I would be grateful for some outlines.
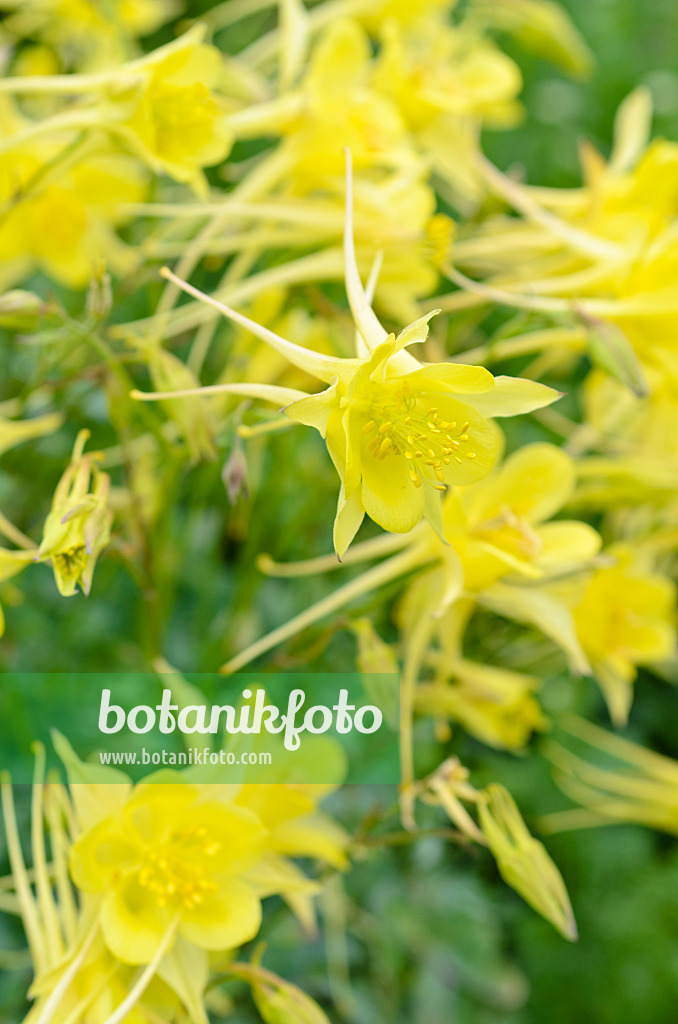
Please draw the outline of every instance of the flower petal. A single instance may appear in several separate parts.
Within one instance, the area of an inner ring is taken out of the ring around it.
[[[494,389],[494,378],[488,370],[481,366],[475,366],[445,362],[432,364],[424,364],[422,368],[407,375],[407,381],[415,388],[430,392],[446,391],[458,394],[490,392]]]
[[[602,542],[600,535],[588,524],[576,521],[559,521],[541,526],[537,531],[542,546],[537,561],[540,566],[546,568],[572,566],[587,562],[599,552]]]
[[[472,504],[469,513],[473,518],[490,519],[500,515],[508,507],[512,513],[531,524],[542,522],[557,512],[573,493],[575,482],[575,469],[573,461],[566,453],[554,445],[543,443],[525,445],[509,457],[502,466],[478,490],[476,495],[470,496]]]
[[[261,923],[261,906],[258,898],[251,887],[237,878],[229,878],[223,884],[219,893],[206,897],[203,903],[183,912],[179,929],[180,934],[190,942],[203,949],[212,950],[227,950],[235,948],[255,937]]]
[[[139,885],[136,872],[121,881],[106,897],[101,909],[101,924],[104,940],[109,950],[122,962],[130,964],[146,964],[152,960],[169,928],[172,917],[171,909],[160,907],[156,897],[146,888]]]
[[[491,417],[513,416],[530,412],[550,404],[561,397],[561,393],[536,381],[506,376],[496,376],[494,389],[486,394],[475,396],[470,400],[475,407],[486,416]]]
[[[424,511],[425,501],[423,490],[427,483],[417,488],[410,478],[408,466],[405,459],[399,456],[390,456],[384,459],[367,456],[363,461],[362,501],[366,512],[374,521],[384,529],[395,533],[407,533],[420,521]]]
[[[365,510],[362,500],[361,489],[356,489],[349,499],[345,499],[345,493],[342,485],[340,493],[337,511],[333,529],[333,538],[334,546],[338,556],[342,558],[359,530],[365,515]]]

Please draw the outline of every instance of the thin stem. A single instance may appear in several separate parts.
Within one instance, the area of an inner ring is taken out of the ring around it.
[[[86,957],[90,947],[99,929],[99,922],[97,918],[85,938],[77,954],[52,990],[34,1024],[50,1024],[65,994],[76,976]]]
[[[225,663],[220,670],[223,674],[230,674],[238,671],[258,657],[359,597],[371,592],[418,567],[430,559],[419,547],[394,556],[382,564],[367,571],[268,634]]]
[[[0,533],[19,547],[29,551],[37,550],[36,544],[16,527],[0,512]]]
[[[165,934],[151,962],[147,965],[128,995],[112,1014],[107,1018],[104,1024],[120,1024],[137,1004],[156,974],[157,970],[175,935],[179,918],[175,918]],[[46,1024],[46,1022],[40,1022],[40,1024]]]
[[[310,575],[333,570],[372,559],[398,550],[411,544],[411,536],[406,534],[385,534],[354,546],[340,560],[335,553],[310,559],[288,563],[275,562],[268,554],[260,554],[257,559],[257,568],[266,575],[281,578],[289,578]]]

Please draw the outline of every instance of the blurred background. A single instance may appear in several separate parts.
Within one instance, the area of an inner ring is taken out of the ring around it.
[[[500,882],[489,856],[433,838],[381,848],[373,835],[376,858],[367,853],[325,900],[326,941],[307,942],[283,906],[267,901],[268,965],[327,1005],[334,998],[338,1020],[371,1024],[674,1024],[678,1019],[678,847],[675,840],[633,827],[614,826],[547,838],[547,846],[566,880],[579,924],[580,942],[570,946]],[[336,496],[324,447],[308,430],[274,435],[252,454],[253,497],[229,506],[219,465],[199,465],[182,480],[182,494],[160,538],[164,650],[170,663],[195,671],[212,671],[228,652],[327,593],[326,580],[263,580],[252,566],[257,553],[270,550],[282,561],[328,551]],[[577,142],[584,137],[609,153],[614,113],[621,100],[639,83],[649,86],[655,102],[654,134],[678,139],[678,6],[673,0],[561,0],[596,56],[596,66],[590,81],[575,81],[506,41],[524,76],[525,121],[512,132],[486,132],[485,151],[501,168],[522,167],[532,184],[567,186],[578,184]],[[91,597],[59,598],[49,568],[22,578],[20,590],[2,588],[9,627],[0,645],[1,671],[97,671],[137,669],[145,663],[143,597],[111,551],[100,561]],[[25,522],[55,485],[77,425],[102,422],[94,446],[110,443],[98,397],[70,391],[72,433],[39,441],[40,461],[26,464],[22,447],[5,455],[0,472],[0,506]],[[478,786],[497,777],[533,815],[565,806],[543,759],[490,752],[469,738],[458,738],[449,748],[474,770]],[[678,691],[648,677],[639,680],[632,718],[632,737],[656,750],[678,757]],[[269,661],[278,668],[294,667],[311,658],[318,669],[353,669],[355,641],[336,625],[316,627]],[[30,346],[18,359],[5,338],[0,344],[1,398],[49,368]],[[345,789],[335,800],[334,811],[349,827],[361,828],[374,806],[392,803],[393,793]],[[0,1022],[21,1021],[27,974],[20,969],[0,974]],[[596,714],[599,699],[591,682],[574,684],[574,708]],[[150,312],[156,291],[142,299],[127,295],[119,319]],[[0,950],[18,948],[22,942],[10,919],[0,916]],[[562,706],[564,681],[554,679],[543,696],[546,710]],[[195,18],[212,5],[188,0],[184,14]],[[295,460],[295,478],[268,471]],[[257,1019],[239,1008],[229,1020],[238,1024]],[[148,39],[149,48],[172,36],[169,28]],[[328,479],[325,504],[318,501],[318,479]],[[2,954],[0,966],[17,966]],[[378,626],[388,636],[387,615]]]

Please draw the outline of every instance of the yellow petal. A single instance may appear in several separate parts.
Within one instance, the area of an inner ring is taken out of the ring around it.
[[[530,412],[550,404],[561,397],[561,393],[536,381],[506,376],[496,376],[494,389],[487,394],[474,396],[470,400],[475,407],[486,416],[491,417],[513,416]]]
[[[573,461],[565,452],[553,445],[538,443],[524,446],[509,457],[501,468],[478,489],[478,496],[473,498],[472,512],[477,518],[491,519],[507,507],[517,516],[531,523],[538,523],[549,518],[562,507],[571,495],[575,485],[575,470]]]
[[[123,963],[134,964],[148,964],[157,952],[171,922],[172,912],[167,908],[162,908],[149,889],[139,885],[137,876],[134,874],[122,880],[105,898],[101,911],[101,923],[104,940],[110,951]]]
[[[4,582],[21,572],[24,567],[31,563],[34,559],[35,551],[17,551],[0,548],[0,582]]]
[[[232,878],[224,882],[219,893],[206,896],[203,903],[183,912],[179,929],[180,935],[200,948],[210,950],[227,950],[235,948],[252,939],[258,931],[261,923],[261,906],[258,898],[251,887],[238,879]]]
[[[323,392],[299,400],[285,407],[284,414],[294,421],[316,428],[324,438],[326,434],[328,422],[331,413],[337,406],[339,401],[337,384],[336,382]]]
[[[304,856],[320,859],[341,869],[347,865],[346,849],[349,843],[347,833],[330,818],[319,814],[288,821],[276,828],[273,837],[276,852],[290,856]]]
[[[541,549],[537,560],[540,567],[549,568],[560,566],[572,566],[588,562],[599,552],[602,542],[600,535],[588,524],[575,521],[559,521],[552,523],[548,523],[538,528],[537,533],[541,542]]]
[[[482,592],[478,599],[487,607],[499,614],[513,620],[534,625],[557,644],[565,653],[574,671],[590,674],[590,667],[578,637],[572,613],[564,604],[541,588],[512,586],[497,583]]]
[[[417,488],[410,478],[408,466],[404,457],[392,456],[382,460],[367,456],[363,462],[362,501],[366,512],[373,520],[384,529],[395,533],[407,533],[420,521],[424,511],[425,501],[423,490],[427,483]]]
[[[345,493],[342,485],[340,493],[337,511],[333,529],[333,540],[335,549],[339,558],[343,557],[358,531],[365,516],[365,510],[360,489],[356,490],[349,499],[345,499]]]
[[[395,351],[399,351],[403,348],[412,344],[424,342],[428,336],[429,331],[428,324],[429,320],[442,311],[438,309],[435,309],[407,326],[399,333],[396,339]]]
[[[414,388],[429,392],[450,392],[458,394],[489,392],[494,388],[494,379],[491,373],[483,367],[443,362],[435,364],[424,364],[422,368],[407,375],[407,381]]]
[[[70,851],[69,866],[71,876],[76,886],[86,892],[96,893],[110,889],[115,878],[120,876],[120,872],[129,871],[139,863],[142,853],[133,836],[126,831],[118,819],[109,816],[78,839]]]

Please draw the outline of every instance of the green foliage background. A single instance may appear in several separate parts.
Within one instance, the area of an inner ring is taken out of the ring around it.
[[[379,848],[377,825],[366,853],[332,895],[327,908],[332,987],[329,991],[323,941],[307,942],[283,906],[272,903],[267,912],[268,965],[330,1007],[332,997],[348,1020],[362,1024],[673,1024],[678,1018],[678,847],[674,840],[625,826],[551,837],[546,842],[567,883],[579,923],[580,941],[571,947],[499,881],[490,857],[434,838]],[[210,671],[236,648],[329,591],[337,577],[304,581],[264,580],[254,569],[255,554],[268,550],[281,560],[307,557],[330,550],[335,487],[324,448],[311,430],[277,434],[252,452],[253,497],[229,507],[218,464],[200,466],[179,480],[165,531],[155,538],[153,552],[163,652],[170,662],[191,671]],[[577,141],[586,136],[607,153],[616,105],[641,81],[651,86],[656,106],[655,133],[678,139],[678,6],[671,0],[563,0],[597,58],[592,81],[573,82],[542,61],[514,49],[525,78],[526,122],[513,132],[487,134],[486,151],[501,167],[523,164],[532,183],[569,186],[578,182]],[[151,646],[144,594],[131,582],[113,548],[99,563],[91,597],[59,598],[48,567],[21,577],[23,601],[7,610],[8,629],[0,647],[0,671],[93,671],[141,669]],[[104,403],[72,388],[60,400],[69,428],[56,436],[6,454],[0,472],[0,505],[14,522],[38,526],[79,425],[93,426],[93,447],[113,443]],[[539,829],[534,815],[564,806],[543,759],[492,753],[468,738],[450,746],[474,771],[477,784],[499,777],[528,814],[528,824]],[[660,751],[678,757],[678,694],[666,684],[641,677],[631,720],[631,736]],[[0,346],[0,398],[16,395],[39,379],[58,390],[59,367],[51,352],[4,338]],[[296,667],[311,655],[318,669],[351,670],[356,649],[349,633],[320,626],[270,659],[269,666]],[[335,798],[335,814],[359,829],[375,805],[388,806],[393,793],[348,789]],[[0,976],[0,1021],[20,1021],[27,975],[20,971]],[[149,287],[117,299],[116,320],[151,313],[161,287],[150,279]],[[574,707],[605,718],[593,685],[576,683]],[[16,928],[0,917],[0,949],[12,949],[22,944]],[[543,695],[546,711],[562,704],[562,687],[556,679]],[[231,1020],[235,1024],[256,1019],[243,998]],[[350,990],[344,980],[342,917],[346,922]],[[189,7],[193,15],[210,5],[200,0]],[[424,729],[420,742],[425,757],[430,738]],[[378,625],[388,634],[386,615]]]

